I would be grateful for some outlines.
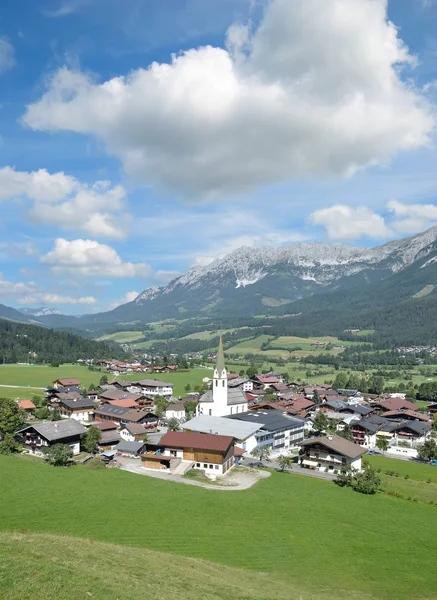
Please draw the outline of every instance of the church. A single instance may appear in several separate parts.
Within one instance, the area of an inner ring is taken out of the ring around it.
[[[227,372],[224,359],[222,336],[220,336],[219,346],[217,356],[216,365],[214,371],[211,389],[201,396],[198,404],[196,414],[200,414],[212,416],[226,416],[246,412],[248,409],[248,401],[243,391],[239,388],[228,388],[228,381]]]

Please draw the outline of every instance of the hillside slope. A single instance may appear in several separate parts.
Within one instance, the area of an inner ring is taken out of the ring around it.
[[[313,597],[301,593],[299,589],[292,590],[289,585],[261,573],[240,570],[197,559],[191,559],[150,550],[120,546],[84,539],[41,534],[19,533],[0,533],[0,597],[4,600],[81,600],[88,598],[103,600],[136,600],[140,599],[167,600],[236,600],[286,600],[293,596],[308,600]]]

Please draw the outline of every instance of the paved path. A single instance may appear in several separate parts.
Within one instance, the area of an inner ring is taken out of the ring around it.
[[[117,463],[119,463],[121,469],[133,473],[183,484],[199,486],[204,488],[222,491],[239,491],[249,489],[261,479],[269,477],[271,473],[262,470],[245,468],[244,470],[232,469],[225,477],[221,478],[219,484],[208,484],[171,474],[165,471],[158,471],[143,468],[138,460],[121,457],[117,457]]]
[[[40,390],[44,390],[47,389],[43,387],[29,386],[22,386],[12,385],[0,384],[0,387],[3,388],[25,389]]]

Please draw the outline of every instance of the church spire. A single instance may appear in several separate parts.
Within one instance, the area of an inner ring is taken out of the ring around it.
[[[222,334],[220,334],[218,352],[217,351],[216,367],[219,377],[221,377],[221,375],[225,369],[225,364],[223,346],[222,338]]]

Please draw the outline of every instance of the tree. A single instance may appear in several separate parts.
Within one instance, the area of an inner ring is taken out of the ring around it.
[[[169,430],[172,431],[179,431],[180,429],[180,425],[177,419],[173,417],[173,418],[170,419],[167,425]]]
[[[269,447],[264,445],[265,446],[261,446],[257,447],[253,450],[252,450],[250,454],[255,458],[256,458],[261,462],[265,461],[268,462],[270,461],[270,449]]]
[[[107,375],[104,374],[100,379],[99,384],[100,386],[105,385],[109,382],[108,381]]]
[[[13,435],[7,432],[0,443],[0,454],[11,454],[19,450],[19,445]]]
[[[66,444],[56,444],[47,448],[45,454],[45,458],[47,462],[54,466],[66,466],[70,461],[73,456],[73,450]]]
[[[345,425],[343,429],[343,430],[337,432],[339,436],[349,441],[353,441],[353,437],[352,432],[350,425]]]
[[[51,414],[50,420],[53,421],[57,421],[62,420],[62,418],[60,413],[56,408]]]
[[[437,445],[435,441],[430,439],[424,442],[424,444],[417,446],[418,457],[423,460],[427,460],[429,461],[437,459]]]
[[[7,434],[14,434],[24,424],[25,418],[23,411],[19,409],[18,404],[9,398],[2,398],[0,401],[0,438],[3,438]]]
[[[185,392],[187,392],[187,393],[191,391],[191,387],[190,383],[187,383],[184,388]]]
[[[325,413],[321,411],[318,411],[315,416],[313,420],[313,426],[316,432],[320,433],[324,431],[328,428],[329,424],[329,421]]]
[[[345,487],[350,486],[352,481],[353,473],[352,469],[349,467],[342,467],[337,475],[336,479],[334,480],[334,484],[335,483],[341,487]]]
[[[35,411],[35,416],[36,418],[41,420],[49,418],[50,414],[49,410],[46,406],[42,406],[44,407],[38,408]]]
[[[257,366],[252,365],[246,370],[246,374],[249,379],[253,378],[257,373],[258,371],[256,367]]]
[[[157,416],[162,417],[170,403],[164,397],[160,396],[156,396],[155,399],[155,412]]]
[[[384,453],[389,448],[389,444],[387,439],[383,437],[377,437],[376,445],[378,449],[379,449]]]
[[[195,401],[186,401],[184,407],[185,405],[185,412],[186,416],[191,418],[191,417],[195,415],[197,404],[197,402]]]
[[[436,432],[437,430],[437,413],[434,413],[433,418],[433,428]]]
[[[280,467],[281,472],[282,472],[286,471],[284,470],[291,467],[294,461],[293,462],[293,457],[291,456],[280,455],[278,459],[278,463]]]
[[[319,393],[317,389],[315,389],[313,395],[312,401],[316,404],[320,404],[321,402],[320,394]]]
[[[381,479],[378,474],[375,468],[369,464],[366,463],[363,470],[354,474],[352,478],[351,486],[355,491],[366,494],[375,494],[381,486]]]
[[[87,431],[81,442],[82,447],[88,452],[91,453],[96,449],[101,439],[101,431],[94,426],[90,426]]]

